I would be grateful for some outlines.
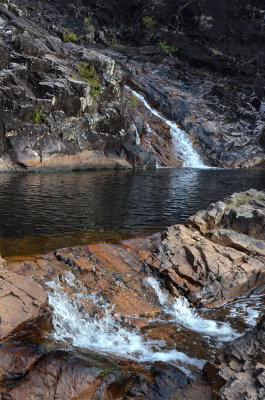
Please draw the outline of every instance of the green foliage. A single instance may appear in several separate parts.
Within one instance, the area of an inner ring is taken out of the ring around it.
[[[102,93],[102,90],[99,83],[99,79],[95,69],[94,66],[89,66],[88,62],[83,62],[78,65],[78,72],[84,81],[90,85],[90,93],[93,98],[95,98],[98,94]]]
[[[31,121],[35,124],[42,124],[44,121],[44,119],[42,115],[41,114],[40,109],[38,104],[37,106],[33,112],[31,116]]]
[[[84,19],[84,28],[88,29],[89,28],[92,26],[92,18],[90,15],[89,17]]]
[[[77,40],[77,36],[76,34],[71,32],[67,29],[64,29],[63,36],[64,43],[65,42],[76,42]]]
[[[111,42],[109,43],[111,47],[118,47],[119,45],[119,44],[116,38],[113,37],[111,40]]]
[[[132,109],[136,108],[139,103],[139,101],[137,97],[133,96],[131,96],[130,101],[130,108]]]
[[[179,49],[172,46],[168,44],[166,43],[168,42],[162,41],[158,43],[158,49],[162,51],[167,55],[172,55],[179,50]]]
[[[152,30],[155,28],[156,22],[151,16],[147,16],[143,18],[143,21],[147,29],[151,31]]]
[[[263,195],[253,196],[246,194],[241,195],[243,196],[234,199],[228,206],[228,208],[236,207],[251,201],[254,200],[264,200],[264,199]]]

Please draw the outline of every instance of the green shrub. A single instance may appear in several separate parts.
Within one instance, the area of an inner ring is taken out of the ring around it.
[[[156,24],[156,22],[151,16],[147,16],[143,18],[143,21],[145,25],[148,30],[153,30]]]
[[[130,108],[134,109],[139,103],[139,101],[137,97],[133,96],[131,96],[130,101]]]
[[[76,42],[77,40],[77,36],[76,34],[71,32],[67,29],[64,29],[63,36],[64,43],[65,42]]]
[[[162,51],[167,55],[172,55],[179,50],[179,49],[172,46],[168,44],[164,41],[162,41],[158,43],[158,49]]]
[[[38,104],[37,106],[31,115],[31,121],[35,124],[42,124],[44,121],[44,119],[42,115],[41,114],[40,109]]]
[[[92,24],[92,18],[90,15],[89,17],[84,19],[84,23],[83,24],[85,29],[89,29],[90,30],[93,25]]]
[[[99,79],[95,69],[94,66],[89,66],[88,62],[83,62],[78,65],[78,72],[84,81],[90,85],[90,93],[93,98],[95,98],[98,94],[102,93],[102,90],[99,83]]]

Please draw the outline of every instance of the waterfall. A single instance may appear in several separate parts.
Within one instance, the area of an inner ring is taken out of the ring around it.
[[[158,111],[151,107],[144,97],[140,94],[133,90],[129,87],[125,86],[133,95],[143,102],[146,108],[154,115],[159,118],[163,121],[169,126],[175,151],[176,158],[180,156],[183,160],[183,167],[203,168],[207,168],[200,158],[199,154],[195,151],[190,140],[185,132],[178,127],[177,124],[163,117]]]
[[[114,354],[134,360],[138,362],[149,362],[160,361],[169,362],[181,368],[184,372],[189,373],[189,370],[185,367],[191,365],[201,369],[205,361],[190,357],[183,353],[174,349],[165,351],[160,349],[166,345],[162,340],[151,340],[142,336],[139,330],[134,328],[127,328],[123,327],[118,315],[113,313],[114,307],[108,304],[99,296],[95,293],[86,295],[80,291],[80,282],[76,279],[72,273],[68,272],[63,279],[65,283],[75,289],[78,289],[77,293],[71,297],[67,295],[58,279],[47,283],[47,285],[50,289],[49,294],[49,304],[54,308],[53,315],[53,324],[54,330],[52,334],[53,339],[67,343],[77,347],[84,348],[108,354]],[[90,316],[86,306],[86,301],[94,303],[100,312],[95,316]]]
[[[96,293],[87,294],[87,288],[69,271],[62,276],[60,282],[58,278],[46,284],[49,288],[49,303],[53,308],[53,327],[52,338],[69,346],[73,346],[94,351],[104,354],[121,356],[137,362],[150,362],[161,361],[170,363],[176,366],[192,377],[190,370],[195,367],[201,369],[205,361],[186,354],[172,347],[166,349],[167,344],[162,340],[152,339],[138,329],[132,327],[128,321],[115,312],[114,306],[109,304]],[[243,334],[232,328],[228,322],[220,322],[204,318],[191,308],[187,300],[182,297],[171,301],[168,292],[162,289],[159,281],[153,277],[145,277],[144,282],[146,287],[154,291],[161,306],[161,314],[149,323],[168,323],[176,325],[177,329],[181,326],[203,336],[211,347],[213,344],[218,347],[223,343],[234,339]],[[232,318],[238,317],[250,325],[254,325],[256,319],[263,309],[264,305],[263,299],[258,297],[252,299],[252,303],[247,303],[250,299],[241,299],[232,305],[228,303],[224,307],[230,307]],[[68,295],[64,289],[65,284],[71,288],[72,296]],[[90,316],[91,307],[93,303],[93,311]],[[203,310],[204,315],[210,311]],[[217,312],[214,317],[219,317]],[[97,310],[95,316],[95,307]]]
[[[134,128],[136,136],[136,145],[141,145],[141,142],[138,130],[134,122],[132,122],[132,124]]]
[[[145,282],[152,287],[155,292],[162,307],[164,312],[172,317],[174,322],[183,326],[191,330],[195,331],[204,335],[218,338],[220,341],[224,342],[232,340],[239,336],[235,333],[228,323],[220,323],[200,317],[190,306],[187,300],[183,297],[177,298],[173,303],[169,301],[168,295],[162,291],[159,283],[154,277],[149,277],[145,278]]]

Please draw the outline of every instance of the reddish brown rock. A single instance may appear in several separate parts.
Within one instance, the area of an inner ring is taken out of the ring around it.
[[[224,201],[213,204],[205,211],[201,211],[188,219],[184,225],[176,225],[169,228],[164,234],[162,243],[157,253],[146,259],[147,263],[155,269],[167,283],[168,287],[175,293],[184,294],[193,303],[201,305],[212,305],[226,299],[252,293],[258,287],[260,291],[265,284],[265,241],[263,240],[265,232],[264,218],[265,214],[265,193],[252,190],[242,193],[237,193]]]
[[[4,344],[0,349],[0,363],[1,377],[0,379],[7,387],[10,382],[20,378],[24,375],[31,369],[32,369],[43,353],[34,346],[33,345],[27,346],[17,346]]]
[[[0,339],[4,339],[9,335],[25,329],[30,329],[37,324],[39,325],[41,320],[44,322],[45,318],[47,303],[47,295],[40,285],[25,277],[9,272],[3,268],[1,268],[0,273],[0,314],[1,318],[0,325]]]
[[[103,366],[99,367],[83,360],[70,354],[63,352],[58,352],[49,354],[41,359],[37,365],[22,382],[17,384],[14,388],[8,391],[3,397],[3,399],[7,398],[11,400],[20,400],[25,397],[28,400],[33,400],[37,399],[46,400],[56,399],[61,400],[83,400],[98,399],[107,400],[107,389],[110,384],[115,382],[115,374],[111,373],[113,366],[106,364],[104,370]]]
[[[156,245],[159,241],[160,235],[154,235],[153,237],[128,240],[115,245],[103,243],[99,244],[93,244],[86,246],[78,246],[59,250],[54,253],[48,253],[41,256],[31,257],[22,261],[12,260],[8,261],[7,266],[9,271],[27,276],[31,276],[36,281],[42,284],[52,280],[57,276],[63,276],[68,272],[72,272],[80,283],[79,291],[84,291],[87,293],[92,293],[96,291],[98,296],[100,296],[108,303],[115,306],[115,311],[125,317],[129,316],[133,317],[130,324],[139,326],[138,317],[152,317],[161,311],[160,310],[157,298],[153,291],[147,291],[144,279],[148,275],[144,268],[144,260],[154,249]],[[86,307],[91,313],[95,312],[93,304],[86,303]],[[70,296],[73,289],[64,284],[64,288]],[[140,326],[146,325],[147,321],[141,320]]]

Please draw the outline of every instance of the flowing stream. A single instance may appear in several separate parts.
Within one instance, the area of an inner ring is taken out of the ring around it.
[[[177,366],[189,375],[193,376],[192,371],[201,369],[206,360],[192,348],[184,352],[181,341],[177,341],[174,347],[167,345],[164,340],[152,339],[138,329],[130,327],[115,311],[114,307],[109,304],[101,297],[94,293],[87,294],[85,289],[71,272],[66,272],[61,281],[56,279],[48,283],[50,305],[54,307],[53,320],[54,331],[52,335],[54,340],[79,348],[86,349],[113,356],[122,357],[142,363],[151,363],[155,361],[167,362]],[[206,315],[200,314],[191,308],[186,299],[178,298],[173,301],[169,298],[168,292],[161,288],[160,282],[153,277],[146,277],[144,280],[147,290],[153,290],[161,307],[161,315],[154,320],[150,321],[150,325],[167,324],[162,328],[166,331],[169,324],[176,327],[177,332],[181,332],[184,327],[185,336],[188,332],[195,337],[192,341],[201,341],[207,344],[208,351],[214,355],[214,349],[223,343],[239,337],[243,332],[239,330],[239,325],[234,323],[234,328],[227,319],[219,322],[220,310],[230,307],[230,319],[243,318],[247,328],[253,325],[264,307],[264,299],[260,297],[253,299],[241,299],[231,305],[226,305],[218,309],[217,315],[211,314],[214,319],[207,319]],[[89,312],[88,303],[93,303],[98,310],[96,314]],[[63,284],[74,290],[75,295],[69,296],[64,289]],[[244,308],[248,310],[244,315]]]
[[[163,340],[148,340],[136,329],[124,327],[119,319],[119,315],[115,314],[113,306],[109,305],[100,297],[95,293],[86,295],[80,291],[80,283],[77,282],[73,274],[68,273],[64,279],[68,286],[74,287],[78,285],[79,293],[72,297],[68,297],[58,279],[47,284],[51,290],[49,294],[49,304],[54,307],[53,320],[54,329],[53,338],[58,341],[69,342],[74,346],[79,348],[88,349],[111,355],[116,355],[140,362],[150,362],[159,361],[170,362],[179,366],[186,372],[189,370],[185,367],[192,365],[200,368],[204,365],[204,360],[199,360],[189,356],[180,351],[174,349],[163,351],[161,347],[165,347]],[[99,311],[96,316],[91,316],[84,307],[86,301],[93,302],[97,307]]]
[[[223,342],[229,341],[234,339],[238,336],[233,330],[228,323],[218,323],[215,321],[206,319],[199,316],[189,305],[188,301],[184,297],[178,298],[172,303],[169,302],[168,294],[162,291],[160,286],[158,280],[153,277],[147,277],[146,280],[147,284],[153,288],[157,295],[161,306],[163,311],[167,314],[171,316],[172,320],[171,321],[181,325],[193,331],[199,332],[204,335],[207,335],[218,338]]]
[[[156,109],[152,108],[146,100],[143,95],[126,86],[127,89],[136,97],[143,102],[146,108],[154,115],[159,118],[163,121],[169,126],[175,151],[176,156],[181,158],[183,161],[183,167],[202,168],[206,168],[208,167],[204,164],[199,155],[194,149],[190,140],[185,132],[178,127],[176,123],[163,117]],[[136,130],[138,135],[137,128]]]

